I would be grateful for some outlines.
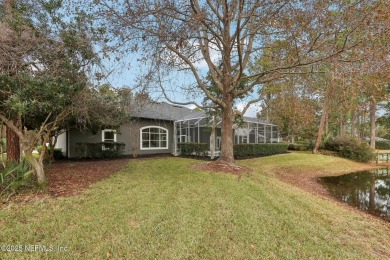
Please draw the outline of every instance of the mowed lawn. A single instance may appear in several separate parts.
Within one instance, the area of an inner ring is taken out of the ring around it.
[[[308,171],[325,169],[328,175],[334,167],[336,173],[357,167],[353,162],[333,157],[300,153],[295,153],[256,159],[244,160],[238,163],[254,169],[250,175],[241,177],[223,173],[204,172],[187,167],[202,161],[178,158],[140,159],[129,161],[127,168],[96,184],[81,194],[72,197],[39,201],[29,205],[9,205],[0,209],[0,245],[37,245],[54,246],[53,252],[0,252],[0,259],[41,258],[70,259],[132,258],[137,259],[181,259],[185,258],[200,259],[251,259],[262,258],[285,259],[324,259],[360,259],[375,258],[388,259],[390,255],[390,225],[382,220],[357,212],[332,201],[297,188],[276,178],[277,173],[273,171],[281,165],[285,170],[291,167]],[[57,246],[66,246],[66,252],[57,252]]]

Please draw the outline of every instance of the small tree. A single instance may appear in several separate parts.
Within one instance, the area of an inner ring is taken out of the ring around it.
[[[45,182],[46,178],[43,169],[43,158],[45,154],[46,146],[44,145],[39,159],[37,161],[32,155],[32,150],[37,143],[46,143],[55,129],[63,123],[73,112],[72,101],[79,91],[86,87],[86,69],[95,57],[87,34],[84,25],[82,17],[63,18],[61,1],[39,2],[38,4],[33,1],[5,1],[3,6],[6,11],[0,13],[0,24],[7,33],[7,37],[0,37],[3,54],[0,59],[0,94],[0,120],[19,138],[20,142],[15,140],[8,148],[15,146],[20,147],[24,155],[33,167],[36,173],[39,182]],[[17,119],[18,125],[14,124]]]

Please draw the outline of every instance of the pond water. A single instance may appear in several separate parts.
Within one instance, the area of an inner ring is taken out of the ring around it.
[[[320,178],[320,181],[331,194],[338,199],[361,210],[367,211],[371,214],[378,216],[390,222],[390,168],[384,168],[368,171],[361,171],[339,176],[325,177]]]

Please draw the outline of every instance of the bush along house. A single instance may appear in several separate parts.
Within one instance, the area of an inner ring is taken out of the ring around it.
[[[115,129],[103,129],[94,134],[88,131],[82,131],[75,129],[69,130],[60,136],[56,147],[61,148],[64,154],[69,158],[92,158],[111,157],[122,155],[172,154],[176,156],[181,154],[188,155],[209,155],[210,134],[212,122],[204,111],[195,111],[185,107],[173,105],[163,102],[150,102],[142,104],[142,109],[132,109],[132,121]],[[256,118],[243,117],[241,123],[234,125],[234,152],[239,157],[274,154],[287,151],[287,145],[274,145],[279,143],[279,132],[277,126]],[[221,143],[221,122],[217,120],[215,131],[215,155],[218,156]]]

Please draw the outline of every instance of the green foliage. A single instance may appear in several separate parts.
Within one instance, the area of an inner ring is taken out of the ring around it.
[[[355,139],[349,138],[337,138],[329,140],[325,143],[325,149],[335,151],[342,157],[356,161],[361,162],[368,162],[374,158],[374,152],[367,143],[361,143]]]
[[[0,137],[0,145],[3,151],[5,151],[6,147],[6,140],[3,136],[1,139]]]
[[[21,163],[12,162],[7,164],[4,169],[0,171],[0,196],[10,192],[13,192],[23,187],[30,185],[32,182],[31,176],[33,172],[27,160],[23,159]]]
[[[209,149],[209,145],[206,143],[198,143],[189,142],[185,143],[179,143],[178,146],[181,151],[181,155],[188,156],[193,156],[191,155],[200,156],[206,156]]]
[[[324,146],[325,149],[327,150],[339,152],[343,147],[352,146],[357,142],[355,139],[349,138],[333,138],[325,141]]]
[[[255,156],[265,156],[278,154],[287,153],[288,145],[287,143],[276,143],[274,144],[234,144],[233,148],[234,152],[234,156],[238,158],[243,158]]]
[[[54,148],[54,155],[53,155],[55,160],[63,159],[64,157],[62,153],[62,148]],[[40,154],[42,150],[42,146],[37,146],[36,149],[39,153]],[[47,147],[46,150],[49,154],[50,153],[50,149],[51,148]]]
[[[288,150],[303,151],[305,151],[309,149],[309,145],[307,144],[300,143],[296,142],[298,143],[292,143],[288,144]]]
[[[390,150],[390,142],[386,141],[376,141],[375,144],[376,145],[376,149],[386,150]]]
[[[105,158],[116,158],[122,155],[124,151],[125,145],[124,143],[114,142],[101,142],[97,143],[77,143],[76,146],[76,157],[79,158],[94,158],[98,159]]]
[[[374,157],[374,153],[370,147],[367,143],[361,143],[356,146],[352,146],[342,147],[342,148],[339,152],[340,155],[345,158],[360,162],[367,162],[371,161]]]

